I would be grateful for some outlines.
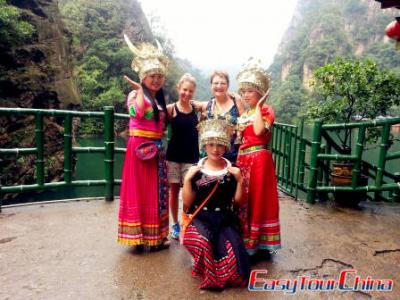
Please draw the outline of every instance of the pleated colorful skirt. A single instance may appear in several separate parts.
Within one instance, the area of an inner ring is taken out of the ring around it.
[[[239,225],[236,227],[227,222],[221,226],[221,223],[227,220],[221,213],[214,212],[210,212],[205,216],[194,219],[192,224],[187,227],[185,235],[183,239],[183,244],[187,249],[193,258],[192,276],[201,278],[200,289],[222,289],[226,287],[246,287],[250,271],[248,256],[239,232]]]
[[[131,136],[128,141],[126,154],[123,167],[121,188],[120,195],[120,203],[118,223],[118,242],[125,245],[134,245],[159,246],[168,235],[168,192],[167,188],[168,184],[166,174],[165,161],[161,152],[155,158],[147,160],[141,160],[136,156],[135,149],[144,142],[153,141],[150,138]]]

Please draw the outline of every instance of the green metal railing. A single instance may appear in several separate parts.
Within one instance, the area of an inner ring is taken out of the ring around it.
[[[371,192],[375,195],[369,198],[375,201],[400,201],[400,151],[394,152],[388,152],[391,145],[389,142],[391,125],[400,124],[400,118],[389,119],[341,124],[324,124],[317,119],[313,124],[311,138],[304,138],[304,124],[302,120],[299,126],[279,123],[275,124],[273,130],[272,149],[276,170],[279,188],[297,199],[299,195],[299,190],[305,192],[307,202],[314,203],[317,197],[322,197],[328,193],[343,192]],[[336,186],[330,183],[332,161],[345,161],[353,163],[351,184]],[[366,139],[367,130],[372,128],[380,130],[379,159],[376,166],[367,161],[363,160],[364,147]],[[353,130],[358,131],[353,153],[347,154],[342,154],[338,151],[340,147],[334,142],[333,133],[342,130]],[[399,168],[397,172],[391,173],[385,169],[386,161],[397,160]],[[362,172],[373,183],[359,186],[359,178]],[[390,194],[387,198],[381,194],[386,191]]]
[[[127,119],[129,115],[121,114],[115,114],[113,106],[104,107],[104,112],[89,112],[58,110],[47,110],[16,108],[0,108],[0,116],[20,115],[21,116],[34,116],[35,120],[35,148],[16,148],[8,149],[0,148],[0,158],[9,155],[35,155],[36,183],[28,185],[0,186],[0,210],[1,212],[2,194],[7,193],[18,193],[28,191],[35,191],[59,188],[62,187],[87,186],[105,186],[104,196],[106,201],[112,201],[114,198],[114,185],[121,183],[121,179],[114,179],[114,161],[115,153],[125,153],[125,148],[115,148],[114,125],[115,118],[123,119]],[[53,117],[55,116],[64,118],[64,180],[57,182],[45,182],[44,132],[43,117]],[[72,142],[72,121],[74,117],[85,118],[95,118],[103,120],[104,124],[104,147],[73,147]],[[73,155],[80,153],[104,153],[104,179],[98,180],[73,180]]]
[[[373,193],[371,200],[400,201],[400,151],[390,152],[390,132],[391,126],[400,123],[400,117],[376,121],[359,122],[344,124],[325,124],[317,120],[313,125],[311,139],[304,136],[304,120],[298,125],[274,123],[271,145],[275,165],[279,188],[297,199],[302,191],[308,203],[314,203],[317,197],[340,191],[353,193],[362,191]],[[35,147],[27,148],[14,148],[10,149],[0,148],[0,160],[8,155],[35,155],[36,183],[28,185],[0,186],[0,212],[2,203],[2,194],[7,193],[16,193],[77,186],[105,186],[104,196],[106,201],[112,201],[114,197],[114,186],[121,184],[121,180],[114,178],[114,162],[116,154],[125,153],[126,148],[115,148],[114,125],[116,119],[129,119],[127,114],[115,114],[113,107],[104,107],[104,112],[89,112],[58,110],[46,110],[15,108],[0,108],[0,116],[34,116],[35,130]],[[64,180],[59,182],[45,182],[44,117],[60,117],[64,119]],[[74,147],[72,141],[72,125],[74,117],[81,118],[95,118],[103,120],[104,126],[104,147]],[[73,156],[80,153],[104,153],[104,179],[96,180],[73,180]],[[331,169],[331,163],[335,160],[345,160],[354,163],[351,184],[345,186],[335,186],[330,183]],[[364,147],[367,131],[372,128],[380,129],[379,159],[376,166],[363,159]],[[332,135],[333,132],[347,129],[358,130],[353,154],[342,154]],[[392,173],[385,169],[387,161],[399,161],[399,171]],[[362,172],[373,184],[359,186],[358,178]],[[385,191],[389,196],[384,196]]]

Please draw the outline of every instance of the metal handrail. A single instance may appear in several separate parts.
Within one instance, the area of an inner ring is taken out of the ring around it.
[[[398,180],[399,176],[391,173],[385,169],[386,161],[400,159],[400,152],[389,152],[390,129],[392,125],[400,123],[400,118],[387,119],[357,122],[345,124],[324,124],[320,121],[316,120],[313,125],[313,133],[311,139],[304,138],[303,133],[304,123],[303,119],[298,127],[290,124],[276,123],[273,128],[272,150],[274,158],[279,188],[297,199],[299,189],[307,193],[306,198],[309,203],[314,203],[318,194],[329,192],[345,191],[356,192],[365,191],[374,193],[374,200],[389,200],[382,197],[382,191],[389,191],[392,196],[392,201],[400,201],[392,195],[398,195],[400,187]],[[332,149],[337,150],[337,146],[327,132],[348,129],[354,129],[359,128],[353,153],[348,154],[332,153]],[[377,166],[373,166],[362,159],[366,139],[367,129],[373,127],[382,127],[379,149],[379,160]],[[341,160],[350,162],[354,164],[350,186],[333,186],[330,182],[330,161]],[[370,185],[358,186],[358,178],[366,167],[376,172],[373,176],[368,172],[374,183]],[[288,166],[288,160],[296,160]],[[383,177],[389,179],[384,181]],[[393,180],[393,183],[387,182]]]
[[[393,197],[398,197],[400,186],[398,174],[393,174],[385,170],[386,161],[400,159],[400,151],[389,153],[390,126],[400,123],[400,118],[385,119],[341,124],[324,124],[318,120],[314,121],[312,139],[304,138],[304,119],[298,125],[279,123],[274,123],[271,145],[277,176],[279,188],[297,199],[299,190],[307,192],[306,199],[309,203],[314,203],[318,193],[324,193],[340,191],[355,192],[365,191],[375,193],[375,200],[380,200],[382,191],[389,191]],[[111,202],[114,198],[114,186],[121,184],[121,179],[114,178],[114,165],[115,155],[125,153],[127,149],[115,147],[114,124],[116,119],[126,119],[130,116],[124,114],[114,113],[114,107],[105,107],[103,112],[90,112],[48,109],[8,108],[0,108],[0,115],[35,115],[35,147],[23,148],[0,148],[0,157],[7,155],[36,155],[36,183],[28,185],[8,186],[0,186],[0,212],[1,210],[1,193],[17,193],[27,191],[44,190],[72,186],[105,186],[104,199]],[[59,182],[45,182],[44,169],[44,132],[43,119],[47,116],[56,116],[64,118],[64,180]],[[104,147],[76,147],[72,145],[72,121],[74,117],[85,117],[103,119],[104,123]],[[81,153],[104,153],[104,179],[96,180],[73,180],[73,173],[72,155]],[[346,160],[354,163],[351,186],[332,186],[329,182],[329,173],[330,163],[334,160]],[[337,146],[329,136],[328,131],[359,128],[354,153],[348,154],[332,153],[332,149],[336,150]],[[362,160],[366,135],[366,129],[372,127],[382,127],[378,166],[374,166]],[[362,165],[373,171],[374,181],[374,185],[358,186],[357,179],[361,173]]]
[[[18,155],[36,155],[36,183],[27,185],[0,186],[0,211],[1,213],[2,193],[18,193],[28,191],[35,191],[74,186],[105,186],[105,192],[104,197],[106,201],[112,201],[114,198],[114,185],[120,184],[122,180],[114,178],[114,158],[116,153],[123,153],[127,150],[124,148],[115,148],[114,128],[115,118],[122,119],[130,117],[125,114],[114,114],[114,108],[110,106],[105,106],[103,112],[89,112],[49,109],[11,108],[0,108],[0,115],[7,116],[12,115],[35,116],[35,147],[25,148],[12,148],[8,149],[0,148],[0,156],[15,154]],[[57,182],[45,182],[44,165],[45,160],[44,153],[44,140],[43,117],[52,116],[64,117],[64,180]],[[104,147],[73,147],[72,142],[72,121],[73,117],[85,117],[103,119],[104,123]],[[104,153],[104,157],[103,161],[105,166],[104,179],[100,180],[73,180],[72,175],[72,155],[79,153]]]

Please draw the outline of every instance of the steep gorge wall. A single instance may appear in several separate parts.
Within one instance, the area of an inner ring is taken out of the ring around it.
[[[297,115],[310,91],[313,73],[318,68],[333,61],[337,56],[353,59],[364,59],[368,58],[376,61],[379,67],[389,69],[400,73],[400,55],[395,51],[394,43],[385,37],[385,28],[400,12],[396,9],[381,10],[379,2],[371,0],[306,0],[298,2],[293,18],[285,34],[269,69],[273,79],[274,84],[271,97],[280,121],[291,122]],[[287,107],[294,107],[289,113]]]
[[[0,70],[0,106],[7,107],[52,108],[66,108],[81,104],[78,88],[73,73],[74,68],[71,53],[71,35],[65,28],[60,16],[57,0],[40,0],[20,1],[14,0],[9,3],[21,9],[22,17],[35,27],[35,33],[30,42],[16,47],[8,47],[0,44],[0,54],[2,58]]]
[[[18,7],[24,20],[33,25],[35,32],[30,40],[21,45],[13,46],[0,42],[0,107],[42,108],[63,109],[78,109],[82,103],[74,74],[74,68],[71,53],[71,35],[65,28],[60,16],[57,0],[34,0],[24,1],[12,0],[7,3]],[[62,140],[63,134],[62,119],[50,118],[45,118],[44,123],[45,130],[46,180],[49,181],[62,178],[63,174],[63,147]],[[0,148],[29,147],[35,147],[34,136],[34,117],[12,116],[8,117],[0,116]],[[16,184],[34,184],[35,170],[35,156],[9,156],[3,157],[1,177],[3,185]]]
[[[93,41],[90,37],[90,31],[78,48],[72,39],[82,39],[80,32],[74,32],[67,27],[67,21],[61,14],[61,8],[65,5],[72,2],[81,10],[83,16],[82,25],[85,18],[90,18],[90,11],[85,11],[80,5],[99,7],[96,0],[29,0],[25,1],[13,0],[7,0],[8,4],[15,6],[21,13],[22,19],[33,25],[35,32],[30,40],[16,46],[11,46],[0,41],[0,107],[12,107],[58,109],[80,109],[82,105],[81,96],[77,81],[78,60],[83,56]],[[105,0],[101,4],[107,3],[114,11],[103,10],[105,15],[112,14],[116,11],[121,24],[114,32],[112,28],[104,28],[109,34],[106,38],[119,38],[119,47],[125,47],[122,36],[123,32],[127,33],[133,42],[147,41],[153,42],[154,38],[147,20],[137,0],[129,0],[116,2]],[[63,118],[44,118],[45,140],[45,182],[56,181],[63,179]],[[33,116],[28,117],[16,116],[8,117],[0,116],[0,148],[35,147],[35,129]],[[1,156],[2,161],[0,168],[0,177],[2,185],[21,184],[31,184],[35,182],[35,156],[31,155],[27,156]],[[12,199],[16,195],[5,195],[5,204]],[[129,69],[130,57],[125,66]],[[121,5],[125,9],[118,9]]]
[[[329,0],[325,1],[315,0],[299,1],[296,12],[279,48],[272,67],[273,75],[283,81],[291,74],[295,74],[301,76],[305,88],[307,88],[313,70],[331,61],[335,56],[356,57],[362,58],[368,56],[381,60],[380,53],[393,54],[390,50],[392,46],[385,37],[384,30],[386,26],[396,15],[396,10],[381,10],[378,2],[367,0],[356,1],[352,0]],[[390,64],[384,66],[391,68]]]

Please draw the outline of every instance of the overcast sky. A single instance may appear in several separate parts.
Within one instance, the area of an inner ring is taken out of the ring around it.
[[[284,0],[280,1],[264,0],[246,0],[242,1],[232,0],[139,0],[146,15],[157,15],[175,45],[176,53],[179,57],[186,58],[194,65],[204,70],[223,69],[229,67],[242,65],[250,56],[262,59],[263,65],[268,67],[272,60],[284,33],[292,17],[297,0]]]

